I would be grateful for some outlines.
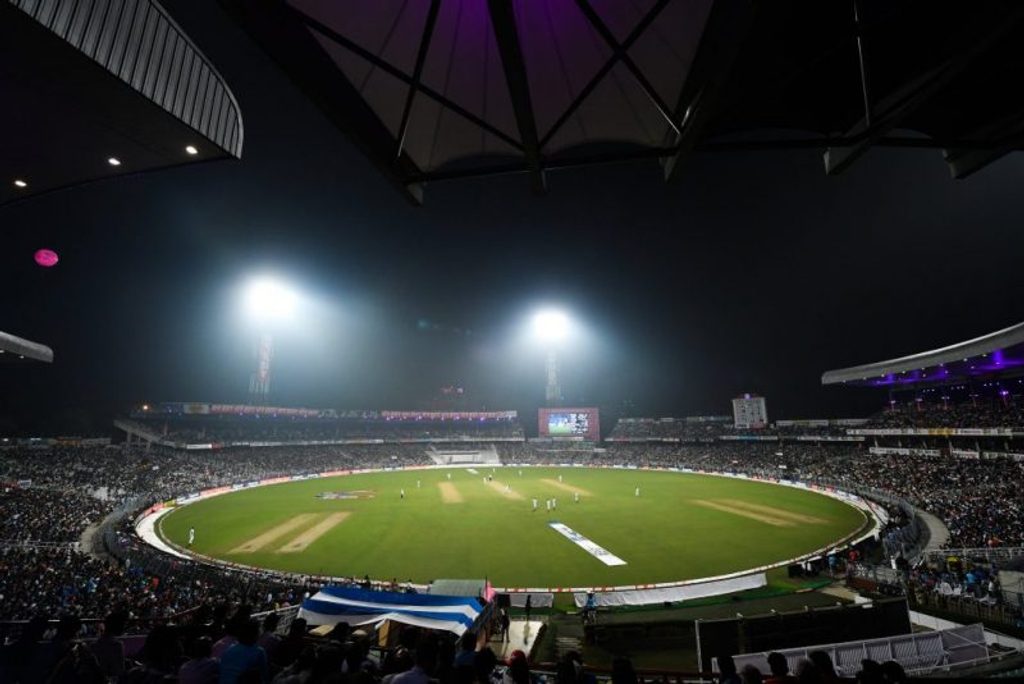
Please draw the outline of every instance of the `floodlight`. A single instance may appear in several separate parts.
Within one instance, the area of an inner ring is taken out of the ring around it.
[[[249,314],[255,318],[264,320],[286,318],[292,313],[296,306],[298,297],[295,291],[286,284],[272,278],[256,278],[250,282],[245,293],[245,303]]]
[[[536,336],[540,339],[547,342],[557,342],[564,338],[568,332],[569,328],[569,320],[564,312],[557,310],[543,310],[534,315],[533,321],[533,329]]]

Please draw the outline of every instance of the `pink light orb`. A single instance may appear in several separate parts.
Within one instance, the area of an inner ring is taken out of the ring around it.
[[[59,259],[58,254],[52,250],[43,248],[36,251],[34,255],[34,260],[39,266],[47,268],[52,267],[58,263]]]

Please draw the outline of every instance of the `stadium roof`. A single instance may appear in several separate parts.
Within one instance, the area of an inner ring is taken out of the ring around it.
[[[846,384],[894,388],[932,384],[951,384],[973,379],[1013,376],[1024,374],[1024,322],[998,331],[959,343],[936,349],[894,359],[825,372],[822,376],[822,385]]]
[[[0,204],[67,186],[181,164],[235,157],[241,155],[243,132],[238,104],[216,70],[155,0],[0,0],[0,88],[5,102],[0,113]]]
[[[1024,69],[1022,3],[1011,0],[981,0],[971,3],[934,3],[923,0],[771,0],[445,0],[378,0],[374,2],[332,2],[328,0],[221,0],[222,4],[321,109],[413,201],[422,201],[423,187],[433,181],[490,174],[525,173],[538,193],[545,189],[545,171],[581,165],[646,158],[660,163],[670,179],[692,150],[816,148],[823,151],[826,173],[840,173],[874,145],[943,149],[952,176],[962,178],[1024,144],[1024,93],[1015,85]]]
[[[0,361],[6,361],[30,359],[51,363],[53,359],[53,351],[47,346],[34,342],[0,331]]]

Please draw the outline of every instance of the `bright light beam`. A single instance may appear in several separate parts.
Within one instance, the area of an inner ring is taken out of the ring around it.
[[[566,314],[558,310],[548,309],[540,311],[534,315],[532,323],[534,333],[538,339],[548,343],[554,343],[560,341],[566,337],[569,331],[570,323]]]
[[[288,318],[294,311],[298,302],[298,296],[295,290],[288,285],[276,279],[267,277],[253,279],[248,285],[245,292],[245,307],[250,316],[260,321],[277,320]]]

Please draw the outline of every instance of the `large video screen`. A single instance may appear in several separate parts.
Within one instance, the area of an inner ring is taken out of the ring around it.
[[[600,437],[599,413],[597,408],[551,408],[538,410],[538,433],[540,437],[544,437],[598,441]]]

